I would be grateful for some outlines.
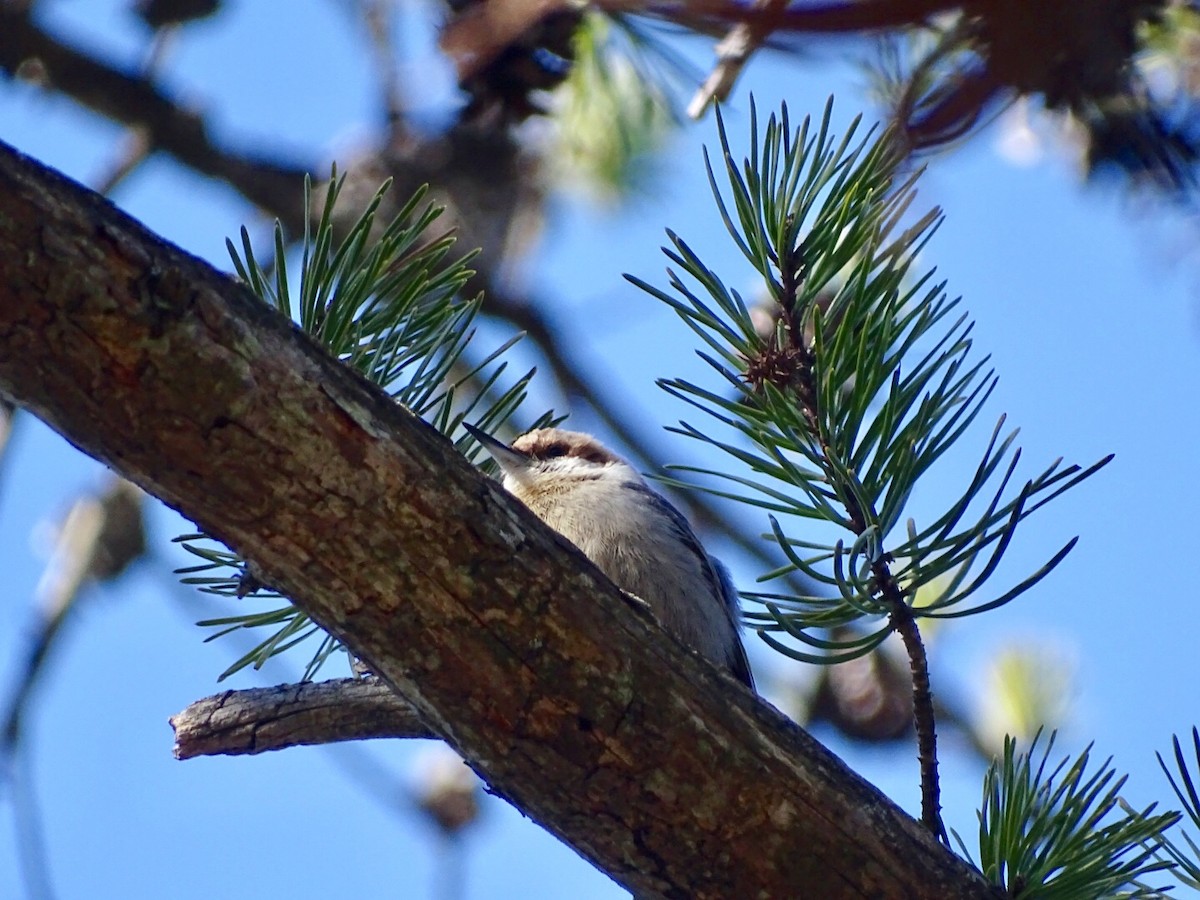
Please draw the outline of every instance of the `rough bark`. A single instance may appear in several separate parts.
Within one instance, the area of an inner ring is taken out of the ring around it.
[[[150,233],[98,197],[0,144],[0,387],[86,452],[103,460],[256,563],[266,578],[339,638],[414,706],[424,723],[463,755],[492,787],[638,896],[689,898],[770,897],[966,898],[994,896],[985,883],[893,804],[777,711],[689,653],[631,606],[584,558],[463,460],[449,442],[325,354],[315,343],[224,276]]]
[[[175,755],[178,760],[207,755],[250,755],[296,746],[381,738],[434,738],[438,737],[420,719],[411,705],[380,680],[345,678],[316,683],[289,684],[266,688],[226,691],[194,702],[169,720],[175,732]]]

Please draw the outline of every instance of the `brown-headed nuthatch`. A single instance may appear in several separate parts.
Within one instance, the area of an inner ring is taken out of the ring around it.
[[[536,430],[523,435],[509,447],[472,427],[466,426],[501,466],[504,487],[551,527],[572,542],[620,588],[645,602],[666,628],[713,663],[726,669],[753,689],[753,680],[738,632],[738,598],[724,565],[706,553],[683,515],[657,492],[626,462],[590,435],[553,428]]]

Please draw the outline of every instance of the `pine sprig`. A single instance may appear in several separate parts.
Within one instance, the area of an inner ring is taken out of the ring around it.
[[[975,421],[997,382],[986,358],[972,358],[971,323],[932,276],[912,277],[910,270],[941,219],[936,209],[907,223],[917,175],[897,175],[901,154],[891,135],[856,137],[857,119],[840,139],[831,132],[831,100],[818,124],[807,118],[793,130],[786,106],[767,120],[760,144],[757,110],[751,103],[751,152],[737,163],[719,110],[720,161],[705,157],[710,184],[728,234],[760,278],[766,326],[681,237],[668,230],[669,292],[630,276],[633,283],[673,308],[708,348],[698,354],[715,371],[721,387],[712,390],[681,379],[659,381],[665,390],[723,425],[728,437],[682,421],[677,431],[714,447],[750,470],[749,476],[702,467],[683,470],[702,476],[698,488],[764,509],[785,562],[762,580],[800,572],[829,591],[820,595],[767,592],[743,593],[764,608],[747,616],[765,642],[786,655],[808,662],[838,663],[870,653],[893,632],[900,636],[909,657],[925,825],[943,841],[933,702],[919,620],[969,615],[1007,603],[1053,570],[1075,544],[1072,539],[1033,574],[988,599],[976,594],[994,574],[1021,520],[1104,465],[1107,458],[1087,469],[1054,463],[1040,475],[1010,489],[1020,456],[1013,433],[1001,439],[1002,417],[973,479],[933,523],[922,528],[904,514],[917,485]],[[818,541],[811,520],[825,522],[836,536]],[[797,519],[805,537],[789,533]]]
[[[333,212],[345,179],[334,172],[321,198],[315,198],[307,179],[305,187],[306,228],[299,249],[299,279],[295,289],[289,279],[288,250],[281,225],[275,224],[273,260],[266,266],[256,258],[247,230],[241,229],[241,248],[226,241],[237,275],[264,301],[294,320],[337,359],[384,388],[394,398],[456,442],[456,447],[474,462],[482,448],[461,426],[468,419],[486,432],[501,430],[524,400],[533,369],[514,379],[506,379],[503,356],[521,336],[516,336],[480,358],[473,358],[474,323],[482,298],[463,300],[460,295],[473,273],[468,265],[475,252],[453,257],[454,235],[434,231],[442,209],[425,201],[426,189],[419,189],[388,224],[377,222],[377,213],[391,182],[382,186],[344,236],[335,233]],[[190,534],[175,539],[201,562],[179,570],[185,582],[214,595],[271,602],[268,608],[209,619],[198,624],[215,630],[206,640],[214,640],[239,631],[267,629],[271,632],[221,674],[221,680],[248,666],[260,667],[269,659],[317,636],[322,638],[306,666],[303,679],[311,679],[325,661],[342,647],[281,595],[259,581],[241,558],[204,534]],[[552,424],[558,420],[545,413],[531,427]],[[484,453],[484,470],[496,464]]]
[[[1053,733],[1035,763],[1038,735],[1027,753],[1017,754],[1015,739],[1006,738],[1003,758],[994,762],[985,776],[982,809],[979,813],[979,868],[992,883],[1007,890],[1007,895],[1018,900],[1097,900],[1164,896],[1161,889],[1141,885],[1140,879],[1173,865],[1154,856],[1167,830],[1180,820],[1180,813],[1154,813],[1155,803],[1140,812],[1121,802],[1120,792],[1128,778],[1117,777],[1110,758],[1089,774],[1091,746],[1070,763],[1066,757],[1048,771],[1049,756],[1055,742]],[[964,853],[970,855],[959,834],[954,836]]]
[[[973,359],[972,324],[931,271],[915,278],[910,270],[941,219],[934,209],[907,226],[916,176],[900,179],[888,136],[856,138],[857,119],[840,139],[830,131],[830,106],[817,124],[807,118],[794,130],[785,107],[767,121],[760,143],[757,113],[751,105],[751,152],[737,164],[719,113],[720,160],[706,159],[711,186],[727,231],[760,278],[774,326],[764,330],[745,300],[719,277],[681,237],[668,231],[669,291],[630,276],[632,282],[672,307],[708,346],[700,355],[717,374],[721,388],[711,389],[678,378],[659,382],[667,391],[722,424],[731,436],[681,421],[677,431],[715,447],[750,470],[748,475],[691,467],[676,469],[703,478],[681,484],[759,507],[770,514],[770,538],[787,562],[762,578],[770,581],[798,571],[832,591],[832,597],[763,592],[743,594],[764,608],[746,617],[772,647],[801,660],[826,663],[848,660],[872,650],[891,632],[896,597],[883,590],[882,566],[914,618],[951,618],[995,608],[1029,589],[1057,566],[1075,543],[1071,539],[1036,571],[1005,590],[981,597],[1023,519],[1106,464],[1110,457],[1086,468],[1055,462],[1033,478],[1017,482],[1016,430],[1005,433],[1001,416],[972,479],[932,522],[919,526],[905,512],[918,483],[975,422],[998,380],[986,357]],[[826,541],[790,534],[788,519],[827,521],[848,534]],[[857,622],[868,630],[846,641],[826,639],[825,629]]]

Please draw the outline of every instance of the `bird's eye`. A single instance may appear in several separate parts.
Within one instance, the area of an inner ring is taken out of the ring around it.
[[[555,442],[549,444],[542,448],[538,455],[541,459],[548,459],[561,457],[567,454],[569,448],[565,442]]]

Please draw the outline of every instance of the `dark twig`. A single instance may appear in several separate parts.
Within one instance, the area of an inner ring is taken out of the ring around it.
[[[12,762],[10,799],[16,836],[18,865],[28,898],[32,900],[54,900],[55,894],[41,806],[38,796],[34,769],[34,755],[28,746],[20,748]]]
[[[846,511],[849,526],[856,535],[862,536],[876,517],[871,510],[862,508],[858,493],[845,484],[838,466],[831,463],[837,456],[819,404],[820,393],[814,374],[815,362],[809,337],[815,305],[800,306],[799,295],[804,275],[804,262],[798,249],[781,255],[779,264],[781,293],[779,299],[782,319],[786,326],[786,346],[777,346],[773,333],[761,358],[749,361],[747,374],[753,384],[769,380],[777,386],[791,391],[799,404],[811,439],[820,449],[828,482],[836,491]],[[914,725],[917,734],[922,796],[922,823],[940,840],[948,844],[948,836],[941,818],[936,739],[935,716],[926,655],[915,617],[890,569],[887,555],[881,555],[872,565],[874,588],[888,605],[891,628],[899,634],[906,648],[912,679],[912,698]]]
[[[918,745],[918,756],[921,776],[922,822],[940,840],[949,846],[949,838],[941,816],[935,713],[926,652],[915,617],[902,595],[886,563],[881,561],[874,566],[876,578],[884,588],[884,595],[892,609],[889,618],[892,629],[899,634],[907,651],[912,679],[913,716]]]
[[[229,152],[212,142],[204,119],[198,112],[180,107],[145,77],[101,61],[45,32],[22,11],[0,4],[0,70],[14,77],[34,73],[39,82],[64,94],[110,120],[131,127],[144,129],[153,148],[170,153],[181,163],[201,173],[227,182],[253,203],[272,212],[292,226],[303,223],[303,180],[307,168],[255,155]]]
[[[94,187],[97,193],[108,195],[143,163],[155,149],[146,127],[138,125],[129,127],[116,156],[104,173],[95,180]],[[171,25],[156,29],[147,49],[140,76],[147,81],[153,81],[161,71],[178,32],[178,26]]]
[[[146,131],[141,128],[133,127],[127,131],[115,157],[104,171],[94,179],[92,186],[97,193],[107,196],[114,190],[147,159],[153,149]]]

